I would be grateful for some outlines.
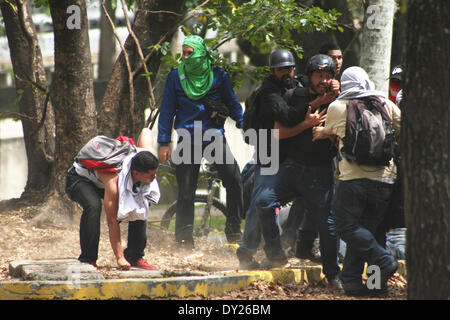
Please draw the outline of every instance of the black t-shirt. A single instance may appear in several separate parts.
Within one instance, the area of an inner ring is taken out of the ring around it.
[[[279,81],[271,74],[265,78],[261,86],[256,102],[258,106],[257,115],[261,120],[263,128],[268,130],[266,138],[267,144],[262,145],[262,140],[258,139],[258,149],[263,148],[266,150],[269,157],[271,156],[271,134],[270,130],[274,128],[274,122],[276,121],[285,126],[292,126],[296,124],[295,120],[300,116],[296,108],[293,108],[287,104],[283,97],[287,90],[298,87],[298,81],[293,81],[287,85],[280,81]],[[279,151],[280,163],[285,158],[288,142],[283,140],[279,141],[280,148]],[[261,165],[259,156],[256,161]]]
[[[310,128],[297,135],[286,140],[288,141],[287,150],[287,157],[292,159],[304,165],[309,165],[326,164],[331,162],[332,158],[336,155],[337,151],[332,142],[328,139],[312,141],[312,128]],[[309,88],[296,88],[293,94],[286,98],[289,105],[296,109],[298,113],[298,117],[296,120],[296,124],[302,122],[305,118],[310,102],[317,97],[309,95]],[[320,111],[328,108],[328,104],[319,107]]]

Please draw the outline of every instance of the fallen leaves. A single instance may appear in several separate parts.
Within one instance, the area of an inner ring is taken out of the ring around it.
[[[79,238],[79,216],[74,218],[73,224],[65,229],[48,228],[42,229],[31,226],[28,221],[33,216],[30,211],[25,209],[0,212],[0,281],[8,281],[12,280],[8,273],[9,262],[21,259],[76,258],[80,255]],[[195,250],[182,250],[174,241],[173,234],[166,231],[150,227],[148,231],[148,239],[144,257],[151,264],[157,267],[164,276],[200,276],[237,271],[238,263],[235,252],[236,246],[227,245],[224,235],[214,235],[214,237],[202,237],[196,239]],[[283,284],[261,282],[252,283],[246,290],[236,290],[217,297],[193,297],[188,299],[214,299],[284,300],[319,299],[323,300],[350,299],[341,293],[334,291],[324,285],[310,286],[304,283],[295,283]],[[99,269],[107,279],[113,279],[117,270],[116,262],[109,241],[108,230],[104,216],[102,214],[101,234],[99,248],[99,258],[97,262]],[[389,299],[406,299],[406,280],[401,276],[397,274],[389,280],[390,294]],[[301,265],[315,265],[307,260],[289,259],[290,267],[295,268]],[[126,248],[128,224],[121,224],[122,242]],[[255,257],[260,261],[266,256],[260,249]]]

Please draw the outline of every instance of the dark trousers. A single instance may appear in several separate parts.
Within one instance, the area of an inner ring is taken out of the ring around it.
[[[306,247],[311,249],[315,240],[318,236],[318,222],[307,212],[306,205],[301,197],[294,199],[294,200],[290,209],[289,214],[281,235],[282,241],[293,248],[295,244],[296,238],[300,238]]]
[[[80,221],[80,241],[81,253],[78,259],[82,262],[93,263],[98,259],[98,250],[100,235],[100,219],[102,208],[102,199],[104,196],[104,190],[97,187],[89,180],[81,176],[77,175],[73,167],[68,173],[66,179],[66,191],[69,197],[74,201],[78,202],[83,209]],[[137,220],[129,223],[127,248],[124,251],[125,258],[132,264],[143,257],[147,239],[147,221]]]
[[[275,183],[270,187],[260,193],[255,200],[255,207],[261,221],[262,234],[266,243],[265,249],[268,259],[275,252],[279,252],[280,243],[278,230],[273,227],[274,223],[275,209],[295,198],[300,196],[304,201],[306,208],[317,222],[320,239],[320,248],[324,273],[329,280],[335,277],[340,271],[337,261],[337,239],[332,219],[330,219],[330,208],[334,190],[333,173],[331,164],[325,164],[314,166],[306,166],[290,159],[287,159],[282,163],[278,172],[275,176]]]
[[[336,229],[339,235],[347,245],[347,249],[341,274],[342,281],[345,288],[357,288],[361,286],[363,268],[366,261],[370,265],[376,265],[382,269],[389,265],[394,261],[394,257],[387,252],[377,241],[375,237],[375,232],[385,217],[391,196],[393,187],[392,185],[366,179],[356,179],[347,181],[339,181],[336,192],[336,196],[333,204]]]
[[[261,175],[261,168],[259,165],[255,165],[254,176],[254,184],[252,190],[249,207],[246,213],[246,216],[242,243],[237,250],[238,257],[249,259],[257,252],[261,239],[262,231],[261,220],[256,209],[256,200],[268,190],[273,190],[273,186],[276,181],[276,175]],[[278,222],[275,212],[274,211],[265,229],[271,228],[271,232],[266,232],[266,236],[264,239],[267,244],[265,250],[268,258],[273,260],[285,258],[281,243]]]
[[[200,163],[195,163],[194,154],[196,150],[193,145],[190,145],[192,159],[187,163],[176,164],[176,176],[178,184],[178,191],[177,208],[175,226],[175,240],[179,242],[184,241],[189,242],[193,242],[194,206],[195,192],[196,192],[200,166]],[[226,200],[227,218],[225,230],[225,234],[240,233],[240,225],[243,215],[243,189],[239,167],[230,150],[225,138],[223,137],[214,141],[222,150],[224,156],[228,154],[232,161],[225,161],[225,159],[219,163],[215,162],[211,159],[206,158],[209,163],[213,163],[226,190]],[[205,150],[207,145],[201,146],[202,157]],[[178,151],[182,156],[182,151]]]

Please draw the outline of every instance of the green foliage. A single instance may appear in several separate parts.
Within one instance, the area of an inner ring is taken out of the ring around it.
[[[198,17],[199,24],[195,27],[198,31],[202,24],[207,23],[207,28],[217,31],[217,36],[209,41],[210,47],[217,47],[226,39],[238,38],[250,41],[252,45],[259,48],[262,53],[269,53],[274,47],[289,49],[294,52],[301,58],[303,50],[300,45],[294,42],[291,36],[292,32],[302,33],[307,32],[333,30],[338,29],[337,20],[340,14],[334,9],[326,11],[318,7],[300,7],[295,0],[253,0],[244,2],[240,5],[236,5],[232,0],[212,0],[209,5]]]
[[[49,4],[48,0],[33,0],[32,3],[33,7],[39,8],[42,7],[48,7],[49,5]]]
[[[334,9],[326,11],[318,7],[310,7],[299,6],[295,0],[253,0],[249,1],[212,0],[197,13],[195,25],[184,24],[181,29],[185,35],[196,34],[203,36],[208,29],[216,32],[216,36],[205,40],[215,59],[215,64],[225,69],[230,76],[233,86],[239,88],[242,84],[244,76],[249,77],[251,81],[258,82],[263,78],[268,67],[257,67],[246,65],[242,62],[232,62],[227,58],[220,55],[217,49],[229,40],[237,38],[249,41],[253,46],[258,48],[260,52],[269,54],[275,48],[282,48],[289,49],[301,59],[303,50],[300,44],[294,42],[291,35],[294,32],[300,33],[317,31],[336,30],[342,31],[341,27],[336,23],[340,13]],[[192,9],[201,4],[204,0],[187,0],[185,4],[188,9]],[[179,63],[178,58],[174,59],[165,57],[164,62],[175,68]]]

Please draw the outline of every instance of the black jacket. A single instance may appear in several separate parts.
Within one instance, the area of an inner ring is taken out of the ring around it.
[[[336,155],[337,150],[329,139],[318,140],[312,143],[312,128],[310,128],[297,135],[288,139],[286,139],[288,143],[286,147],[287,151],[286,152],[288,157],[304,165],[314,165],[331,163],[332,158]],[[299,123],[305,119],[310,101],[314,100],[317,97],[309,95],[309,88],[295,88],[293,95],[285,95],[286,101],[296,109],[298,116],[295,120],[296,123]],[[328,105],[322,105],[319,110],[328,109]]]
[[[298,111],[287,104],[283,97],[288,89],[292,89],[298,86],[298,82],[294,80],[288,85],[278,80],[271,74],[265,78],[262,84],[257,98],[258,110],[257,115],[261,122],[263,129],[269,130],[274,128],[274,122],[276,121],[285,126],[292,126],[296,124],[295,120],[299,118],[299,114]],[[287,141],[280,140],[280,163],[285,158]],[[270,130],[267,133],[267,146],[263,145],[259,139],[258,142],[258,148],[267,148],[269,156],[270,157],[271,146],[270,141]],[[259,157],[258,156],[257,160],[260,165]]]

